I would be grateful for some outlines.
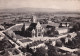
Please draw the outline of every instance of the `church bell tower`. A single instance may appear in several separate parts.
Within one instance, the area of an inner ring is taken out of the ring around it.
[[[37,23],[37,18],[34,14],[32,17],[32,23]]]

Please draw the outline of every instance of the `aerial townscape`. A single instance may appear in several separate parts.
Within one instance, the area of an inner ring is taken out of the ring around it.
[[[0,56],[80,56],[80,1],[76,0],[76,2],[72,1],[74,0],[68,1],[62,0],[58,1],[54,0],[37,0],[31,1],[33,0],[4,0],[0,0]],[[77,4],[77,6],[74,5]],[[79,8],[78,6],[79,4]]]
[[[71,14],[67,13],[59,13],[61,14],[56,13],[40,12],[30,13],[14,12],[1,12],[0,15],[0,56],[7,56],[5,55],[10,56],[79,56],[80,54],[80,14],[74,13],[75,14],[69,13]]]

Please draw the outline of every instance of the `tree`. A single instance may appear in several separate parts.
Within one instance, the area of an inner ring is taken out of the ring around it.
[[[49,45],[48,46],[48,56],[58,56],[58,50],[55,46]]]
[[[56,46],[62,47],[60,46],[62,46],[62,42],[59,38],[57,41],[56,39]]]
[[[24,23],[21,29],[21,32],[24,37],[25,35],[25,23]]]
[[[5,32],[9,37],[12,37],[10,38],[16,40],[16,34],[11,30],[9,30]]]
[[[37,48],[35,54],[35,56],[48,56],[47,51],[44,47],[39,47],[41,48]]]
[[[80,23],[77,23],[73,24],[73,26],[70,30],[70,32],[76,32],[80,30]]]
[[[50,28],[52,29],[47,31],[47,35],[53,37],[59,34],[58,31],[56,31],[54,26]]]
[[[77,23],[74,25],[73,26],[74,31],[78,31],[79,29],[79,24]]]
[[[3,50],[14,47],[12,45],[8,40],[9,39],[2,39],[4,40],[0,41],[0,51]]]

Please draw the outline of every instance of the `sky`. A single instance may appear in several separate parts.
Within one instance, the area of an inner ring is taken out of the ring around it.
[[[0,9],[7,9],[20,8],[28,7],[35,8],[49,8],[62,10],[66,11],[64,10],[71,11],[80,11],[80,0],[0,0]]]

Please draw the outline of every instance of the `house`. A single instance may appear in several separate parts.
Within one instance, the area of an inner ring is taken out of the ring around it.
[[[70,26],[70,22],[60,22],[59,28],[60,27],[69,27]]]

